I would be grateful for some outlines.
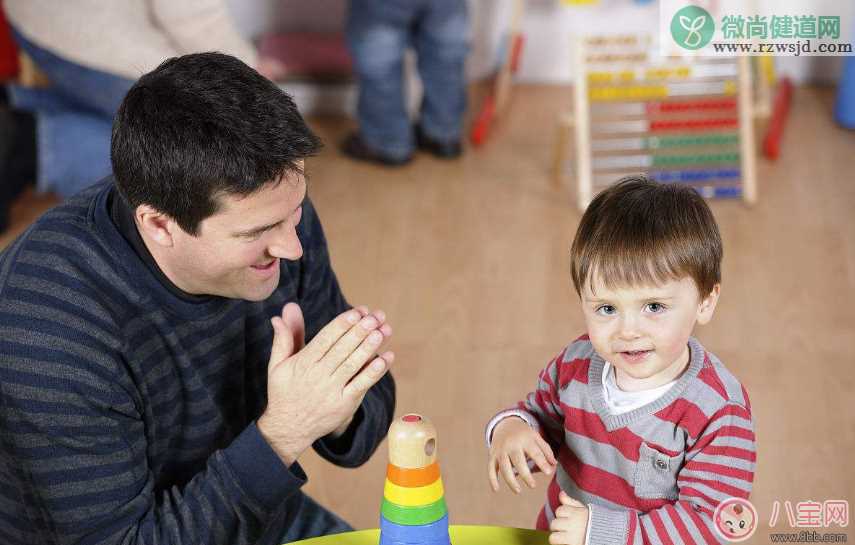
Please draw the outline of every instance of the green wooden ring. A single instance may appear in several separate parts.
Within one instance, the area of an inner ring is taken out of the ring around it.
[[[447,507],[443,496],[438,501],[424,506],[416,507],[408,507],[400,506],[390,502],[384,498],[382,502],[381,510],[382,516],[391,522],[403,525],[412,526],[429,524],[437,521],[447,514]]]

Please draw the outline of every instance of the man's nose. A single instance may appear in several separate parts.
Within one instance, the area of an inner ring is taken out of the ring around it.
[[[285,259],[294,261],[301,258],[303,254],[303,249],[295,228],[290,226],[277,230],[275,237],[269,246],[268,251],[272,257]]]

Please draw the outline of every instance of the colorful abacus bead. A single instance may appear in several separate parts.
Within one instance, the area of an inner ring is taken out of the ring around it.
[[[388,433],[389,449],[389,460],[380,517],[380,545],[451,545],[448,530],[448,515],[440,472],[436,456],[436,430],[430,422],[420,415],[408,414],[393,422]]]

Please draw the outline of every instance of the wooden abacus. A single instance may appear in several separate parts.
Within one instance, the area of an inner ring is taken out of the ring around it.
[[[747,58],[658,57],[651,36],[631,36],[593,37],[579,40],[576,49],[577,78],[574,87],[575,168],[578,206],[583,211],[596,192],[625,175],[643,172],[659,182],[688,184],[705,197],[740,198],[750,204],[757,199],[750,69]],[[556,158],[556,169],[560,170],[563,161],[560,152]],[[566,136],[557,145],[565,146]]]

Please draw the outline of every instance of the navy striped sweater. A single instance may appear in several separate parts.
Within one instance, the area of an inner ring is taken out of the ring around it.
[[[114,186],[107,179],[47,213],[0,255],[0,544],[147,543],[240,545],[254,542],[283,501],[299,491],[307,478],[297,463],[287,469],[261,436],[254,423],[266,404],[266,369],[273,334],[269,321],[289,301],[300,303],[306,319],[307,339],[348,306],[331,268],[321,225],[308,199],[298,231],[305,255],[297,262],[282,261],[281,285],[264,303],[212,297],[189,300],[177,297],[145,265],[110,219],[107,203]],[[394,412],[394,382],[388,373],[367,395],[343,441],[319,440],[313,446],[320,455],[337,465],[353,467],[366,462],[385,435]]]

